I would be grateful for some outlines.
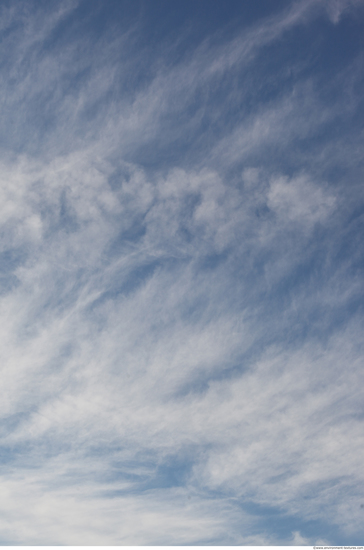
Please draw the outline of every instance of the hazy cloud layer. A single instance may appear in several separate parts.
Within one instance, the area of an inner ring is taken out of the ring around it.
[[[0,75],[0,208],[1,454],[0,543],[25,545],[218,544],[359,544],[363,536],[363,447],[363,169],[363,54],[359,38],[364,14],[362,1],[311,1],[279,3],[273,12],[247,14],[244,2],[235,21],[236,4],[230,1],[231,19],[221,22],[209,15],[210,27],[204,27],[198,10],[187,3],[181,24],[174,21],[172,8],[156,1],[154,15],[145,3],[91,2],[14,3],[0,7],[3,56]]]

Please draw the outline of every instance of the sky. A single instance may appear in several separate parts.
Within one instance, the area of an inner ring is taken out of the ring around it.
[[[1,65],[0,70],[0,358],[0,545],[360,545],[364,539],[364,403],[363,334],[364,200],[363,169],[364,133],[364,0],[59,0],[0,0]]]

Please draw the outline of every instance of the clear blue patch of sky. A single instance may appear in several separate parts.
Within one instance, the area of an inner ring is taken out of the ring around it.
[[[22,264],[27,255],[26,254],[26,249],[23,245],[22,247],[15,248],[17,247],[6,249],[0,253],[0,273],[7,274],[13,272],[18,266]]]
[[[306,520],[296,514],[292,514],[280,508],[261,505],[252,501],[240,503],[241,508],[248,513],[253,515],[255,519],[254,529],[256,534],[265,534],[272,537],[277,540],[288,541],[292,539],[292,533],[298,531],[302,537],[314,542],[322,538],[332,544],[354,544],[358,539],[357,535],[353,537],[351,542],[344,542],[348,540],[348,536],[341,533],[337,526],[321,519],[311,520]]]

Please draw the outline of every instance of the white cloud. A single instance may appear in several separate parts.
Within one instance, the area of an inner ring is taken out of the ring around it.
[[[284,177],[277,178],[272,180],[268,194],[268,206],[284,221],[303,224],[309,229],[317,222],[324,222],[328,215],[331,213],[335,203],[335,198],[324,193],[321,188],[312,184],[305,176],[301,176],[289,181]]]
[[[55,544],[78,545],[140,545],[187,544],[192,541],[196,543],[221,539],[226,540],[225,527],[226,518],[236,514],[227,503],[202,502],[194,497],[189,499],[185,492],[177,490],[151,491],[144,495],[112,496],[106,499],[102,493],[108,489],[100,483],[96,486],[90,483],[72,488],[50,487],[46,481],[28,473],[24,479],[17,477],[3,479],[3,495],[6,499],[7,505],[2,511],[0,526],[3,538],[13,544],[48,544],[50,540]],[[228,539],[234,544],[239,539],[239,533],[233,532],[228,535]],[[125,489],[120,483],[115,483],[114,491]],[[17,527],[20,515],[22,519],[21,533]]]
[[[354,7],[354,8],[363,4],[363,0],[334,0],[332,1],[326,0],[325,4],[331,23],[337,24],[340,20],[343,14]]]

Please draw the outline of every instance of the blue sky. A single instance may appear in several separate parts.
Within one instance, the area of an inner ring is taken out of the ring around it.
[[[359,545],[364,537],[363,411],[363,240],[364,2],[360,0],[244,1],[188,0],[119,1],[105,0],[23,1],[0,2],[1,63],[0,188],[1,248],[0,252],[1,412],[0,544],[14,545]]]

